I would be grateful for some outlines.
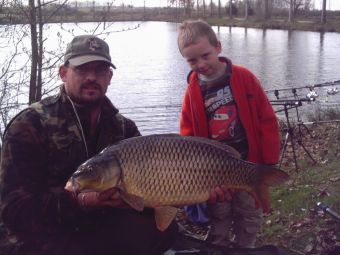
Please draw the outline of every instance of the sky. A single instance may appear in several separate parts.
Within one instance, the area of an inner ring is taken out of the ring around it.
[[[132,5],[135,7],[140,7],[144,6],[144,1],[146,6],[151,7],[164,7],[168,6],[168,0],[114,0],[115,5],[120,5],[122,2],[126,5]],[[340,10],[340,0],[327,0],[327,9],[330,10]],[[322,7],[322,0],[314,0],[316,9],[321,9]],[[96,2],[105,4],[105,3],[113,1],[111,0],[93,0]],[[222,5],[225,5],[230,0],[221,0]],[[218,1],[219,0],[213,0],[217,5]],[[207,3],[211,2],[208,0],[206,0],[206,4]],[[76,0],[72,0],[70,1],[74,1]],[[79,3],[80,0],[78,0]],[[202,2],[202,0],[199,1]]]
[[[326,4],[326,8],[329,10],[340,10],[340,0],[327,0]],[[322,7],[322,0],[315,0],[315,8],[317,9],[321,9]]]

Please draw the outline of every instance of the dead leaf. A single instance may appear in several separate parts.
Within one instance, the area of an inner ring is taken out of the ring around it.
[[[309,244],[305,247],[304,252],[307,253],[308,253],[312,251],[314,247],[312,244]]]

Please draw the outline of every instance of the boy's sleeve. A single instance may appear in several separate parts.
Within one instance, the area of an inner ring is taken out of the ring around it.
[[[280,150],[280,137],[278,121],[275,113],[264,91],[258,81],[258,87],[256,95],[256,101],[257,105],[258,113],[260,136],[260,141],[263,160],[265,164],[277,164],[279,160]]]
[[[185,93],[184,100],[183,100],[181,112],[180,117],[180,135],[185,136],[192,136],[194,135],[193,126],[192,114],[190,104],[190,99],[188,89],[187,89]]]

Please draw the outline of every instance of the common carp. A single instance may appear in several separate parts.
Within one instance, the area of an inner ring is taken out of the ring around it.
[[[119,192],[120,197],[133,208],[140,211],[147,207],[155,208],[155,218],[158,229],[162,230],[166,229],[176,215],[178,206],[200,203],[208,200],[211,190],[217,186],[240,189],[250,192],[265,210],[269,210],[269,198],[268,187],[282,183],[288,179],[288,174],[276,168],[254,164],[240,159],[239,153],[231,147],[210,139],[195,137],[186,137],[171,134],[167,135],[154,135],[129,138],[107,148],[81,165],[68,181],[67,185],[72,187],[75,192],[80,192],[88,190],[100,192],[115,187]]]

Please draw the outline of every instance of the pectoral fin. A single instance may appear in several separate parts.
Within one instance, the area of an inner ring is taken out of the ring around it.
[[[123,200],[134,209],[138,211],[143,211],[144,209],[144,199],[142,197],[126,193],[125,191],[121,190],[120,191],[120,196],[122,199]]]
[[[157,228],[161,231],[165,231],[174,219],[175,218],[178,211],[178,209],[174,207],[166,206],[162,206],[164,207],[156,207],[155,210],[155,219]]]

